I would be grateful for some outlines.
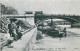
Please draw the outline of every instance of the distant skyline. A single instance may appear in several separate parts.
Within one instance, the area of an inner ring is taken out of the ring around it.
[[[14,7],[17,11],[18,9],[19,14],[24,14],[25,11],[43,11],[43,13],[50,14],[69,14],[74,15],[72,14],[79,15],[80,15],[80,0],[0,0],[0,3],[2,3],[7,6],[11,6]]]

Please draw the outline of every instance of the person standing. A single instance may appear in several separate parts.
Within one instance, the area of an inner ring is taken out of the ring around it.
[[[15,23],[10,20],[10,24],[8,24],[9,33],[11,37],[14,37],[14,40],[17,40],[16,28],[16,27]]]
[[[8,25],[9,33],[11,37],[14,37],[13,31],[12,22],[11,20],[9,25],[8,23]]]
[[[66,31],[66,27],[64,29],[65,37],[65,39],[67,35]]]
[[[22,35],[22,34],[19,29],[20,27],[18,23],[17,25],[16,32],[18,36],[18,39],[21,39]]]

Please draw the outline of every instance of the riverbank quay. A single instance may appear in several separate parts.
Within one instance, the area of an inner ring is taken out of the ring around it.
[[[15,41],[10,45],[14,47],[12,48],[8,48],[7,46],[3,47],[2,51],[24,51],[28,50],[33,47],[36,40],[37,28],[35,27],[29,30],[26,30],[24,33],[24,34],[20,40]]]
[[[5,37],[5,33],[0,33],[0,51],[2,50],[4,46],[8,43],[8,39]],[[8,33],[7,35],[10,37]]]
[[[80,34],[80,28],[67,28],[66,32],[67,31],[69,33],[76,34]]]

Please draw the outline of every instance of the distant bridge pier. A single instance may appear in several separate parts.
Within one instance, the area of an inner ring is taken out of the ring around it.
[[[24,18],[25,20],[26,22],[26,17]]]

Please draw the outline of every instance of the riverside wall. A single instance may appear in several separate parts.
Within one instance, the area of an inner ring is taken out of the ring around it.
[[[22,36],[21,40],[15,41],[11,44],[13,47],[13,48],[4,47],[2,51],[7,51],[5,50],[10,51],[28,51],[33,48],[36,40],[37,31],[37,27],[34,27],[34,28],[27,32]]]

